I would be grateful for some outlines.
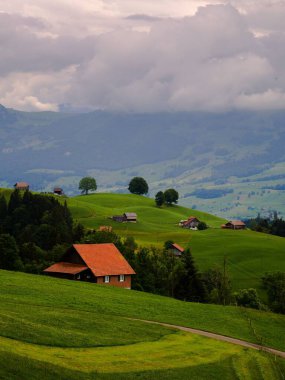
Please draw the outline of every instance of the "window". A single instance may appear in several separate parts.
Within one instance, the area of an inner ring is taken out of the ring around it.
[[[120,275],[119,277],[119,281],[122,282],[126,281],[125,280],[125,276],[124,275]]]
[[[110,281],[110,276],[106,275],[108,276],[104,276],[104,281],[105,283],[109,283]]]

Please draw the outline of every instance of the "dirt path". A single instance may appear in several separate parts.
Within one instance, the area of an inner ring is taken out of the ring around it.
[[[175,325],[165,323],[146,320],[128,318],[128,319],[135,320],[147,323],[154,324],[176,329],[183,331],[188,332],[199,335],[218,340],[227,342],[245,347],[250,348],[261,351],[267,352],[285,359],[285,352],[257,344],[252,343],[242,340],[214,333],[209,332],[202,330],[186,327]]]

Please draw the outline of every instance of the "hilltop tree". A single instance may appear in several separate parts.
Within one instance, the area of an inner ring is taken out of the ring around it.
[[[165,197],[163,192],[161,191],[159,191],[155,196],[155,202],[158,207],[161,207],[165,202]]]
[[[177,203],[179,196],[178,192],[174,189],[167,189],[164,193],[165,202],[169,205],[174,204],[172,203]]]
[[[141,177],[134,177],[130,182],[128,188],[129,191],[134,194],[140,195],[147,194],[149,189],[148,185],[145,179]]]
[[[81,190],[83,195],[84,194],[87,195],[89,191],[96,191],[97,187],[97,184],[95,178],[91,177],[85,177],[81,179],[79,183],[79,190]]]

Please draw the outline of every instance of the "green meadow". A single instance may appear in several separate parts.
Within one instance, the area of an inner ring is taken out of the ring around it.
[[[156,207],[153,199],[140,196],[124,194],[102,194],[98,193],[86,196],[79,196],[67,199],[74,218],[90,229],[95,229],[102,225],[110,225],[117,234],[124,237],[133,236],[140,245],[153,245],[162,246],[166,240],[172,240],[186,248],[190,247],[200,270],[205,270],[215,265],[222,266],[226,256],[227,268],[230,275],[234,289],[254,287],[259,289],[261,276],[267,271],[285,270],[285,261],[284,257],[285,247],[285,238],[249,231],[235,231],[223,230],[219,227],[225,220],[209,214],[179,206],[164,207],[160,208]],[[182,229],[178,225],[179,221],[193,215],[207,223],[210,228],[205,231],[191,231]],[[116,223],[109,219],[112,215],[121,214],[125,212],[137,212],[138,220],[137,224],[127,223]]]
[[[265,353],[156,325],[128,319],[133,318],[145,319],[198,328],[258,343],[262,341],[265,345],[285,351],[285,316],[253,310],[184,302],[161,296],[86,283],[77,282],[15,272],[0,271],[0,379],[96,379],[109,380],[115,377],[121,380],[142,379],[148,380],[171,379],[282,379],[285,372],[285,361]]]

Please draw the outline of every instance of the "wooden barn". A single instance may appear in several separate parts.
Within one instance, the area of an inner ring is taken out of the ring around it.
[[[29,190],[29,184],[25,182],[17,182],[16,184],[15,182],[14,189],[26,191],[27,190]]]
[[[131,276],[135,274],[135,272],[114,244],[110,243],[104,244],[75,244],[62,256],[62,261],[52,265],[44,270],[45,274],[56,277],[74,280],[85,281],[114,286],[129,289],[131,289]]]
[[[235,221],[230,221],[225,224],[222,225],[221,228],[224,229],[242,230],[246,229],[246,227],[245,223],[239,220],[233,220]]]

